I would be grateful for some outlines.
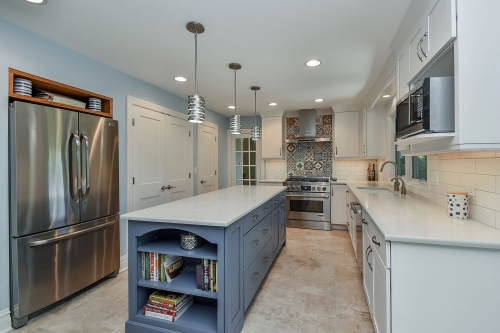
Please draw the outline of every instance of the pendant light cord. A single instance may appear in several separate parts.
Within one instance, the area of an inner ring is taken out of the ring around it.
[[[236,70],[234,70],[234,98],[235,114],[236,116],[236,109],[237,111],[236,106]]]
[[[195,30],[195,95],[198,95],[198,89],[197,72],[197,30]]]
[[[255,108],[254,111],[255,109],[254,118],[254,126],[256,126],[256,95],[257,91],[255,89],[255,101],[254,106],[255,104]]]

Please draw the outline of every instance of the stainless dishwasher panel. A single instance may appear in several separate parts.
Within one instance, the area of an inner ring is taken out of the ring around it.
[[[35,235],[18,238],[11,238],[11,285],[11,309],[14,322],[25,317],[86,287],[119,269],[119,215],[109,217]]]

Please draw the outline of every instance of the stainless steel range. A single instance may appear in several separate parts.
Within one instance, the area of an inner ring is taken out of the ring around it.
[[[289,177],[282,185],[287,186],[286,199],[286,205],[287,227],[327,230],[331,230],[330,191],[330,178],[326,177]]]

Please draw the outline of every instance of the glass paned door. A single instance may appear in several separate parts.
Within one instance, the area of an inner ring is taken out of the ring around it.
[[[242,135],[234,139],[235,141],[235,151],[233,152],[235,155],[235,185],[257,185],[257,149],[255,141],[251,140],[249,136],[245,137]]]

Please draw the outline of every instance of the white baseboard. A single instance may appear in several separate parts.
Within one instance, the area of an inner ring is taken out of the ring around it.
[[[9,309],[5,309],[1,311],[0,312],[0,333],[3,333],[8,332],[12,330],[11,323],[10,311]]]
[[[127,255],[123,255],[125,256],[120,257],[120,266],[119,271],[120,273],[127,270],[128,268],[128,260]]]

